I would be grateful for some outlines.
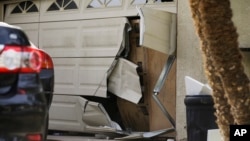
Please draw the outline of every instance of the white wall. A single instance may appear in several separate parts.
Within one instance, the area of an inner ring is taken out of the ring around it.
[[[250,11],[250,1],[248,0],[240,0],[242,1],[235,0],[231,0],[232,7],[234,11],[233,12],[233,20],[235,23],[235,27],[236,25],[239,36],[239,46],[241,47],[245,47],[250,48],[250,25],[249,27],[250,21],[249,15]],[[245,66],[245,71],[249,78],[250,78],[250,52],[243,52],[243,63]]]

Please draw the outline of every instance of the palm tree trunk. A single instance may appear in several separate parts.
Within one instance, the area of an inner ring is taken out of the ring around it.
[[[250,87],[249,80],[244,71],[242,63],[242,57],[239,50],[238,45],[238,35],[231,19],[232,17],[232,11],[230,7],[230,0],[190,0],[190,6],[193,18],[197,33],[200,38],[201,42],[201,49],[204,56],[204,61],[205,73],[209,83],[213,90],[213,97],[215,105],[217,119],[217,123],[219,127],[224,140],[227,141],[229,140],[229,124],[250,124]]]

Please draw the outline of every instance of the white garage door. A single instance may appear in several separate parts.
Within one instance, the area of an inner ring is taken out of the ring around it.
[[[55,66],[56,79],[55,80],[55,93],[58,94],[89,95],[102,96],[102,97],[106,95],[106,73],[112,63],[122,44],[124,26],[126,22],[126,18],[110,18],[108,19],[87,20],[69,21],[53,22],[45,23],[41,23],[39,29],[39,46],[44,49],[54,58]]]
[[[16,24],[24,29],[30,38],[32,42],[48,52],[53,58],[55,66],[55,94],[91,95],[102,96],[102,97],[106,95],[106,81],[101,81],[106,78],[105,76],[107,71],[111,65],[122,44],[123,38],[123,32],[126,19],[122,18],[112,18],[108,19],[88,20],[54,22],[42,23],[38,26],[38,23],[30,24]],[[97,94],[94,92],[101,86]]]

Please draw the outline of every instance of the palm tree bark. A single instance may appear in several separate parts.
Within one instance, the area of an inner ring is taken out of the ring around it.
[[[193,18],[198,35],[201,41],[201,49],[204,56],[204,61],[205,73],[208,79],[209,83],[213,90],[213,97],[216,109],[217,123],[219,127],[224,140],[227,141],[229,140],[229,124],[250,124],[250,86],[248,76],[244,73],[244,69],[242,63],[242,57],[239,50],[238,45],[238,35],[235,27],[232,21],[232,11],[230,7],[230,0],[190,0],[190,6]]]

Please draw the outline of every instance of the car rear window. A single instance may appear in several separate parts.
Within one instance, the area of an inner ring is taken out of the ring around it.
[[[0,27],[0,44],[7,45],[15,45],[26,46],[30,45],[28,38],[22,30],[18,29],[12,28],[1,26]]]

